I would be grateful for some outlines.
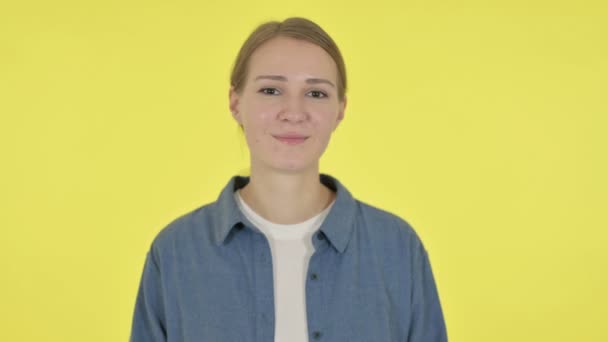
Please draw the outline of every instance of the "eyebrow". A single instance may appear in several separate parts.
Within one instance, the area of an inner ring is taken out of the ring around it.
[[[268,79],[280,81],[287,81],[287,79],[285,76],[277,75],[260,75],[255,78],[255,81],[262,79]],[[326,79],[320,78],[308,78],[307,80],[306,78],[306,83],[310,84],[314,84],[325,83],[335,88],[335,85],[330,81]]]

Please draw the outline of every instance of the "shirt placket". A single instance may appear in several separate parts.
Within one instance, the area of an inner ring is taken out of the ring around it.
[[[262,233],[254,232],[253,236],[255,248],[254,249],[254,261],[256,266],[254,274],[256,281],[255,291],[256,305],[256,341],[263,342],[274,342],[275,324],[274,299],[273,270],[270,246],[267,239]]]
[[[313,235],[313,244],[316,250],[311,257],[309,262],[306,281],[306,304],[308,331],[309,341],[315,342],[324,340],[324,331],[322,326],[323,318],[323,311],[324,306],[322,301],[323,295],[322,291],[323,289],[322,282],[326,280],[322,271],[322,256],[326,252],[327,245],[324,241],[326,238],[323,232],[319,231]]]

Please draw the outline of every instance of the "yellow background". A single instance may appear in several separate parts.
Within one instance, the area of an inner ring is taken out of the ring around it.
[[[357,198],[395,213],[412,223],[429,251],[445,314],[450,342],[550,341],[608,341],[608,256],[607,181],[608,5],[603,1],[365,1],[308,1],[166,1],[4,1],[0,6],[0,270],[0,341],[127,341],[135,298],[147,249],[156,233],[175,217],[214,200],[232,175],[246,172],[249,162],[246,144],[228,110],[228,73],[241,43],[259,22],[296,15],[314,19],[335,38],[346,59],[349,85],[347,114],[321,161],[321,171],[337,176]]]

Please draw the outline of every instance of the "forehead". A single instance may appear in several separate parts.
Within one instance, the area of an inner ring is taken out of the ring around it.
[[[337,77],[337,69],[335,63],[329,54],[321,47],[313,43],[303,40],[286,37],[276,37],[264,43],[254,51],[249,62],[249,70],[252,76],[254,77],[260,74],[273,74],[296,77],[300,76],[303,77],[309,76],[324,77],[335,81]]]

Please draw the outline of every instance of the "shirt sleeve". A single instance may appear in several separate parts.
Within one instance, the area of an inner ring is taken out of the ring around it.
[[[146,255],[144,268],[140,283],[135,305],[130,338],[129,342],[167,342],[166,338],[165,321],[160,271],[151,248]]]
[[[412,314],[408,342],[447,342],[447,333],[439,297],[427,251],[420,244],[414,255],[413,259],[412,290]]]

